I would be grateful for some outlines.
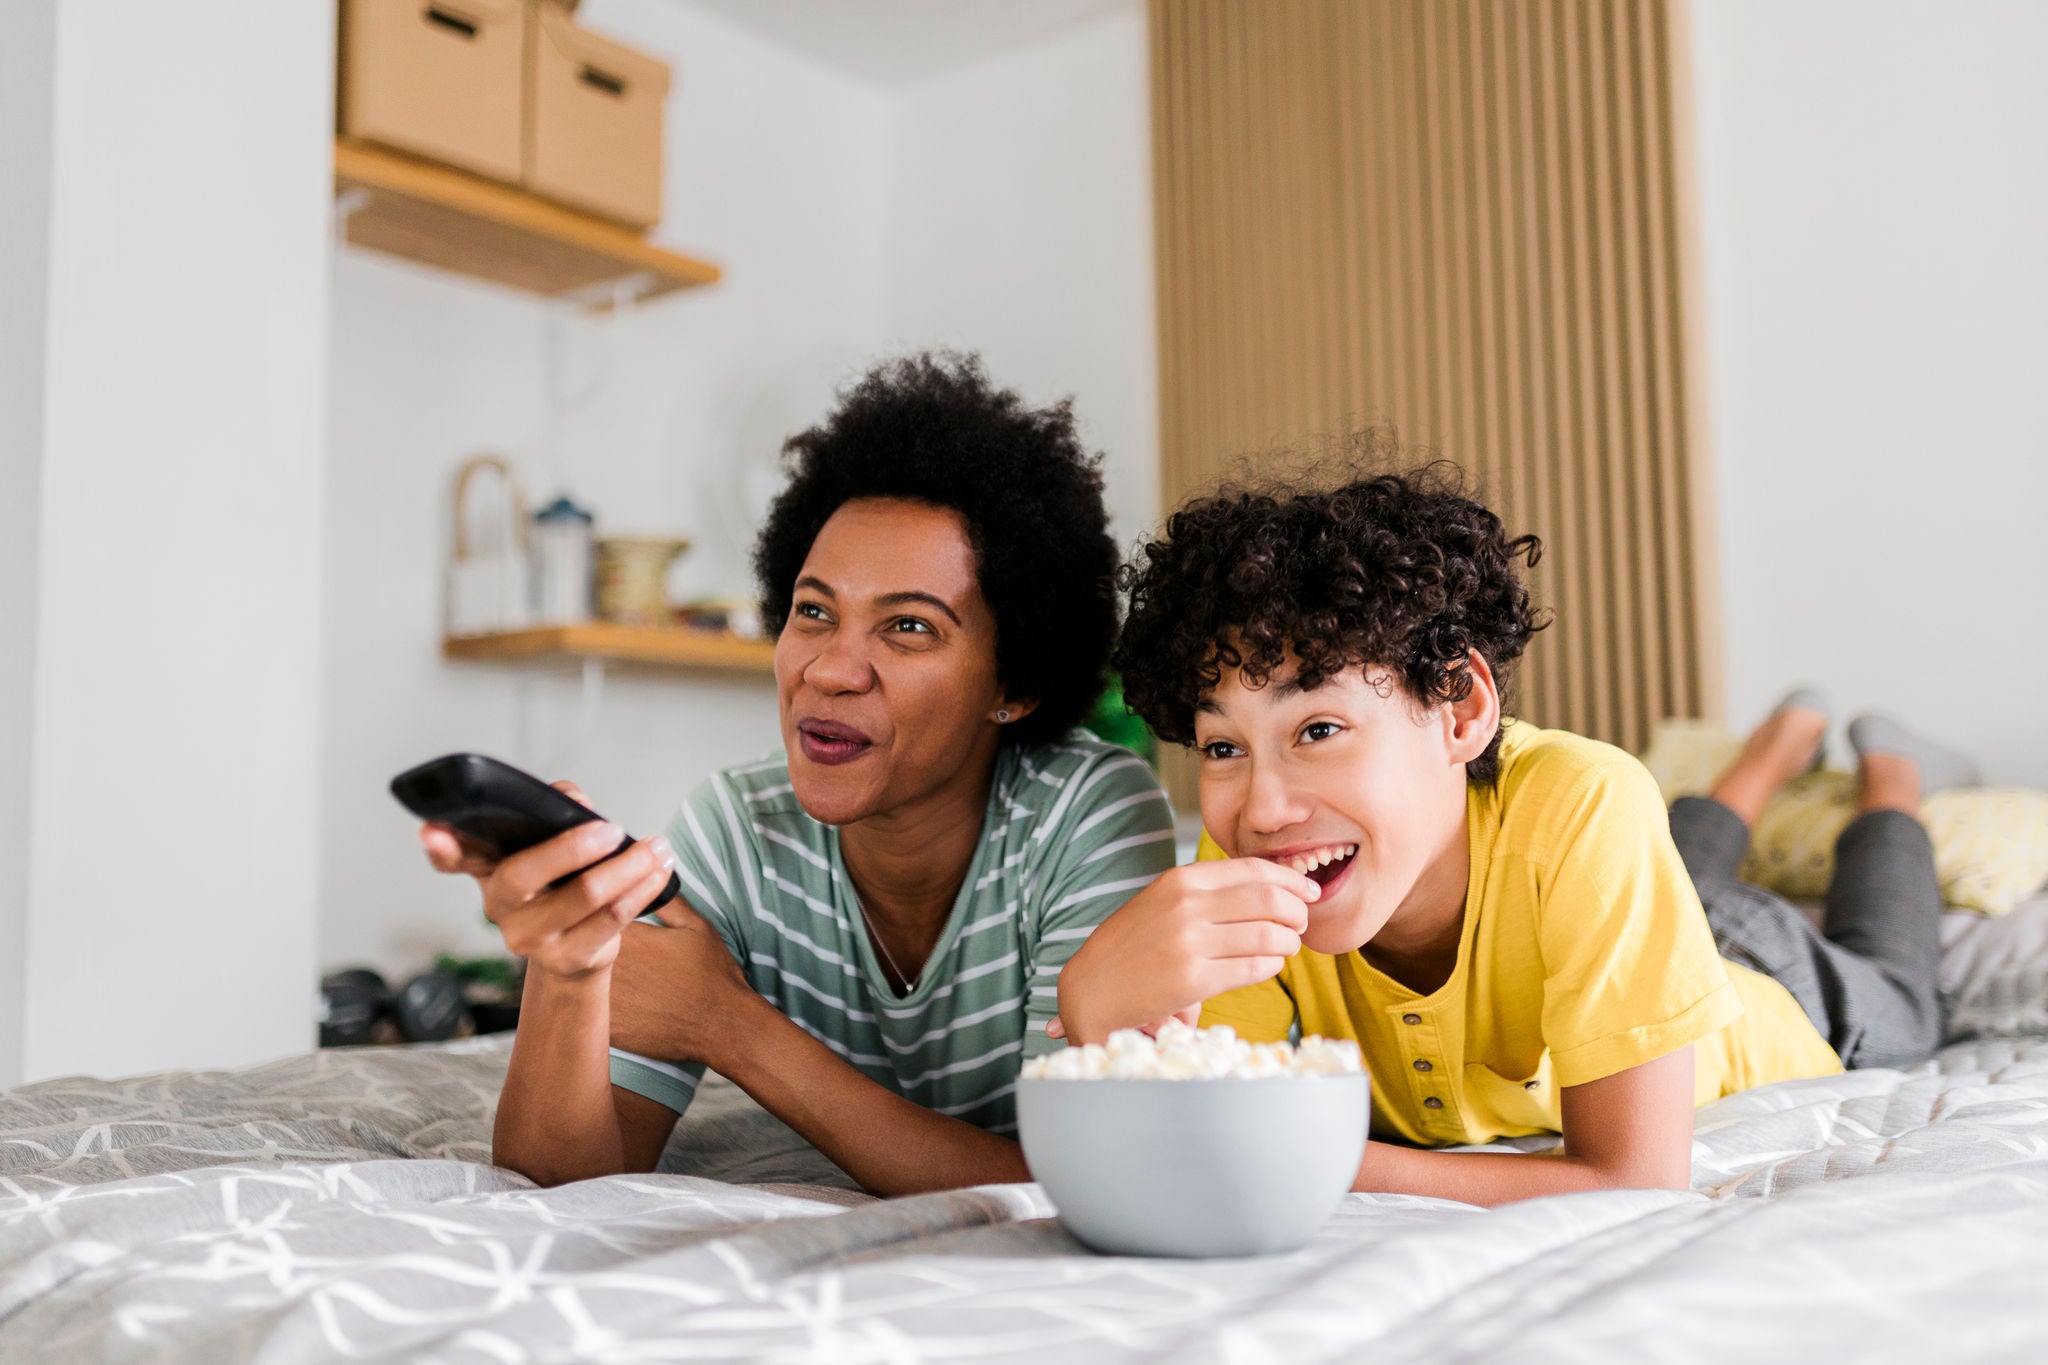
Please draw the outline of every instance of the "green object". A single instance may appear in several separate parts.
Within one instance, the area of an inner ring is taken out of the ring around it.
[[[515,961],[509,957],[490,957],[462,959],[446,953],[436,956],[435,969],[448,974],[464,982],[477,982],[510,989],[517,983],[517,971]]]
[[[1151,762],[1156,759],[1156,741],[1147,727],[1125,704],[1119,682],[1112,680],[1083,720],[1083,725],[1102,740],[1128,748]]]

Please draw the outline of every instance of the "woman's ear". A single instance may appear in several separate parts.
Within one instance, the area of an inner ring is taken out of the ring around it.
[[[1473,683],[1464,700],[1446,704],[1445,711],[1449,756],[1454,763],[1468,763],[1482,756],[1501,726],[1501,706],[1497,683],[1485,658],[1477,650],[1468,650],[1464,670]]]
[[[1005,697],[998,701],[996,705],[988,714],[988,719],[993,723],[1000,725],[1014,724],[1033,712],[1039,704],[1034,700],[1016,700]]]

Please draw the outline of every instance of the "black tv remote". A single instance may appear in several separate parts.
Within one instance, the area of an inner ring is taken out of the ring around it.
[[[422,820],[447,826],[495,857],[507,857],[581,825],[603,819],[598,814],[534,776],[503,762],[473,753],[455,753],[438,758],[404,771],[391,781],[391,791],[401,804]],[[672,871],[667,886],[641,913],[661,907],[681,894],[680,878]],[[613,852],[599,863],[629,848],[635,840],[628,834]],[[551,885],[560,885],[588,868],[561,878]]]

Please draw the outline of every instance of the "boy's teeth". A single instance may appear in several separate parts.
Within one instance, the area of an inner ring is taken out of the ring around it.
[[[1328,845],[1288,859],[1288,866],[1304,875],[1330,863],[1355,853],[1357,845]]]

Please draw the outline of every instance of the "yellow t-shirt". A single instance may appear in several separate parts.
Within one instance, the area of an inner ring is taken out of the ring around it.
[[[1357,951],[1334,957],[1303,949],[1272,980],[1214,998],[1203,1008],[1202,1025],[1227,1024],[1255,1042],[1284,1039],[1297,1020],[1302,1033],[1357,1040],[1374,1083],[1373,1133],[1426,1145],[1452,1145],[1561,1130],[1560,1089],[1603,1078],[1694,1044],[1697,1104],[1774,1080],[1838,1073],[1841,1061],[1789,993],[1775,980],[1721,959],[1693,884],[1671,840],[1665,805],[1646,769],[1620,749],[1567,733],[1511,722],[1503,738],[1499,782],[1467,789],[1470,874],[1456,965],[1445,984],[1423,997],[1378,971]],[[1224,856],[1204,834],[1202,858]]]

